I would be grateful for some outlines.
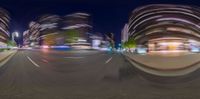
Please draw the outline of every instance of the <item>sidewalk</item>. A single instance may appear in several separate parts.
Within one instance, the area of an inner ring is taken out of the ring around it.
[[[176,76],[185,75],[194,71],[200,68],[200,54],[190,54],[192,53],[184,54],[179,56],[169,57],[171,56],[155,55],[140,55],[128,53],[124,53],[124,54],[127,58],[133,65],[139,69],[148,73],[160,76]]]
[[[6,51],[0,52],[0,67],[4,65],[17,51],[18,50],[8,50],[10,51]]]

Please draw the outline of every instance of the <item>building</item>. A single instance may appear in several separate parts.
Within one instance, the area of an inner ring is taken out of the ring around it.
[[[91,45],[92,49],[100,49],[102,46],[102,42],[104,38],[102,34],[100,33],[94,33],[96,34],[92,34],[90,35]]]
[[[149,52],[162,51],[174,52],[175,51],[183,51],[187,52],[192,51],[199,51],[200,43],[200,8],[193,6],[178,5],[162,4],[151,4],[153,5],[149,5],[141,7],[140,7],[133,11],[131,16],[129,20],[129,33],[130,37],[135,39],[138,45],[143,45],[147,47]]]
[[[75,13],[71,14],[64,16],[64,25],[62,29],[65,30],[77,30],[79,33],[79,38],[87,39],[88,37],[87,33],[90,33],[92,29],[92,27],[90,23],[90,15],[86,13]]]
[[[86,13],[82,13],[78,12],[79,13],[75,13],[69,14],[65,16],[64,15],[63,24],[62,30],[67,31],[74,31],[76,33],[75,37],[71,38],[73,37],[68,36],[69,41],[70,39],[74,39],[76,40],[72,40],[74,41],[69,44],[73,47],[79,46],[78,47],[92,46],[91,45],[91,43],[89,39],[90,39],[89,37],[89,33],[91,33],[92,29],[90,18],[90,15]]]
[[[25,43],[32,46],[39,45],[60,46],[60,45],[79,46],[90,46],[88,33],[92,30],[92,26],[89,23],[90,20],[89,19],[90,15],[86,13],[72,13],[74,14],[70,14],[63,17],[61,16],[51,14],[47,14],[40,17],[35,21],[34,22],[30,22],[28,32],[30,33],[24,33],[25,42],[24,43],[28,41],[30,43]]]
[[[53,15],[49,14],[48,15],[44,15],[39,18],[38,22],[40,25],[40,31],[38,39],[39,43],[39,45],[58,45],[57,38],[58,40],[58,34],[60,34],[60,29],[59,25],[60,23],[61,17],[57,15]]]
[[[0,19],[0,48],[6,48],[7,47],[7,43],[10,37],[9,30],[8,32],[9,28],[10,19],[8,11],[4,10],[6,9],[0,8],[0,16],[1,14]]]
[[[38,36],[39,38],[40,32],[40,24],[34,21],[32,21],[31,23],[30,21],[29,28],[29,29],[25,31],[24,30],[23,37],[24,45],[32,46],[36,46],[39,45]]]
[[[23,45],[25,46],[29,46],[30,45],[30,41],[29,36],[30,38],[30,34],[29,30],[27,30],[23,32]]]
[[[129,28],[128,30],[128,24],[125,24],[121,32],[121,42],[123,43],[127,41],[128,41],[129,35],[129,30],[128,32]]]

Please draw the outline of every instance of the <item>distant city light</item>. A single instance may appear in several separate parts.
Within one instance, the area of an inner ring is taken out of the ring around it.
[[[179,45],[184,43],[181,42],[161,42],[158,44],[163,45]]]
[[[87,40],[83,39],[78,39],[78,42],[87,42]]]
[[[68,46],[51,46],[51,48],[71,48]]]
[[[42,48],[46,49],[50,47],[48,45],[44,45],[43,44]]]
[[[146,54],[147,53],[147,49],[145,48],[137,48],[137,53],[140,54]]]

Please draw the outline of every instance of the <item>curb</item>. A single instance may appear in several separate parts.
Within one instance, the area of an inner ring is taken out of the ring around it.
[[[189,74],[195,71],[200,68],[200,65],[199,64],[200,62],[198,62],[195,63],[185,68],[177,69],[166,70],[154,68],[149,67],[141,63],[139,63],[132,59],[128,56],[124,54],[123,54],[128,61],[135,67],[144,72],[154,75],[158,76],[171,77],[181,76]]]
[[[17,52],[17,51],[12,52],[14,53],[10,53],[10,55],[6,56],[4,59],[0,60],[0,68],[10,60]]]
[[[0,62],[3,62],[4,61],[14,53],[11,53],[11,54],[5,57],[4,59],[0,60]]]

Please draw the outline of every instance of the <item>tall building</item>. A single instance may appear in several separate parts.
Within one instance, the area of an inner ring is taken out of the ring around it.
[[[94,49],[100,49],[102,46],[102,42],[104,39],[103,35],[100,33],[94,33],[96,34],[92,34],[90,35],[91,43],[91,47]]]
[[[62,17],[57,15],[47,14],[40,17],[34,22],[30,22],[28,31],[27,30],[24,34],[25,41],[24,43],[34,46],[35,45],[48,45],[52,46],[57,45],[69,45],[71,46],[76,45],[80,46],[81,45],[91,45],[87,42],[89,42],[89,38],[88,33],[90,33],[92,29],[92,27],[90,24],[90,15],[86,13],[74,13]],[[28,32],[29,32],[30,33],[25,33]]]
[[[23,45],[25,46],[29,46],[30,45],[30,41],[29,36],[30,38],[30,34],[29,30],[27,30],[23,32]]]
[[[29,24],[29,26],[28,30],[24,31],[23,36],[24,45],[32,46],[36,46],[40,44],[39,43],[38,38],[40,34],[39,35],[40,31],[40,24],[34,21],[31,21]]]
[[[7,47],[7,42],[9,39],[10,35],[8,29],[9,31],[9,25],[10,19],[8,11],[4,10],[6,9],[0,8],[0,48],[4,48]]]
[[[158,51],[192,51],[192,50],[200,47],[200,10],[198,7],[192,6],[193,7],[182,5],[181,5],[159,4],[151,4],[153,5],[149,5],[141,7],[140,7],[133,11],[131,16],[129,20],[129,29],[130,37],[135,39],[138,45],[146,45],[144,46],[148,47],[149,52]]]
[[[128,41],[129,33],[128,29],[129,31],[128,27],[128,23],[127,25],[126,23],[121,32],[121,42],[123,43],[127,41]]]
[[[60,28],[59,26],[61,18],[60,16],[56,15],[52,15],[48,14],[50,15],[44,15],[39,18],[38,22],[40,25],[40,33],[38,38],[40,45],[55,45],[59,44],[57,42],[58,37],[57,37],[60,32]]]
[[[65,30],[77,30],[79,33],[79,37],[82,38],[87,38],[88,35],[86,34],[89,33],[91,31],[92,27],[90,23],[90,15],[86,13],[74,13],[72,14],[71,14],[64,16],[64,22],[63,20],[64,25],[62,29]]]
[[[89,41],[89,37],[88,33],[91,33],[92,27],[90,21],[91,23],[90,19],[90,15],[86,13],[71,13],[73,14],[69,14],[65,16],[64,17],[63,25],[62,29],[65,31],[75,31],[76,33],[76,41],[75,39],[73,43],[70,44],[73,46],[78,45],[76,46],[85,45],[90,46]],[[71,39],[70,37],[69,39]]]

